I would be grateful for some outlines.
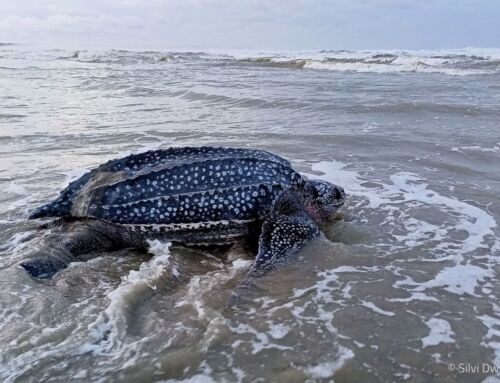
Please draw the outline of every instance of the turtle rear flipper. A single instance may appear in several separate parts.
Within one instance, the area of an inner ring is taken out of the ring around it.
[[[77,261],[79,256],[86,254],[118,250],[125,248],[147,248],[147,242],[141,233],[135,232],[118,225],[98,220],[81,220],[61,219],[54,227],[54,232],[46,237],[41,248],[19,264],[34,278],[49,278],[57,272],[65,268],[72,262]]]
[[[44,279],[50,278],[57,272],[67,267],[71,262],[76,261],[76,257],[63,247],[58,247],[56,248],[50,248],[50,253],[48,252],[41,251],[22,262],[19,265],[27,271],[33,278]]]
[[[259,248],[257,256],[252,267],[244,280],[237,288],[237,290],[250,286],[253,278],[261,276],[267,271],[279,265],[284,263],[305,247],[312,241],[321,236],[321,231],[317,225],[305,210],[302,196],[296,192],[291,190],[287,190],[275,201],[270,213],[267,218],[263,223],[259,240]],[[235,303],[238,299],[238,293],[233,293],[231,299],[231,303]]]

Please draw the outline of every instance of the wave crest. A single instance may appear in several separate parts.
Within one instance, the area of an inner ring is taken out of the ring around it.
[[[193,64],[220,66],[257,66],[293,69],[326,70],[342,72],[381,73],[437,73],[456,76],[475,75],[488,75],[500,73],[500,49],[477,49],[469,48],[460,50],[415,51],[407,50],[372,50],[358,51],[336,50],[284,52],[271,52],[215,51],[211,52],[139,51],[118,50],[114,49],[101,51],[71,50],[67,51],[61,50],[44,51],[34,54],[36,58],[46,60],[52,59],[78,62],[87,64],[124,65],[154,65],[195,63]],[[8,58],[19,58],[19,55],[33,57],[33,52],[4,52]]]
[[[299,52],[268,56],[257,55],[238,59],[238,62],[259,65],[305,69],[328,70],[343,72],[390,73],[402,73],[406,72],[421,73],[438,73],[457,76],[494,74],[500,72],[500,50],[472,50],[468,51],[341,51]]]

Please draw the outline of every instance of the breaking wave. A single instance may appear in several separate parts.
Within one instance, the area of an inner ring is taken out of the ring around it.
[[[481,75],[495,74],[500,73],[500,49],[490,49],[469,48],[458,50],[437,50],[433,51],[415,50],[361,50],[357,51],[339,50],[275,52],[229,51],[195,52],[153,51],[105,50],[101,51],[81,50],[60,50],[44,51],[43,60],[58,60],[79,62],[85,64],[130,65],[150,64],[155,65],[195,63],[221,66],[235,66],[248,65],[289,69],[325,70],[343,72],[376,73],[437,73],[454,76]],[[5,52],[8,57],[14,58],[19,52]]]
[[[500,51],[491,49],[470,49],[458,51],[328,51],[296,53],[268,56],[261,56],[240,58],[239,62],[257,64],[269,66],[298,68],[347,72],[399,73],[404,72],[431,73],[438,73],[455,76],[492,74],[500,72]]]

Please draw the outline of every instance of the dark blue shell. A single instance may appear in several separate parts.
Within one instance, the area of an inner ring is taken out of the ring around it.
[[[185,147],[145,152],[110,161],[87,173],[64,189],[55,201],[38,209],[30,217],[57,216],[90,217],[127,225],[170,225],[195,223],[229,221],[249,221],[262,218],[271,205],[272,201],[285,189],[303,182],[301,176],[291,168],[290,163],[284,159],[265,151],[248,149],[201,147]]]

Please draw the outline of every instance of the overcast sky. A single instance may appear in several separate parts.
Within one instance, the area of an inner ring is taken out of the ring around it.
[[[116,48],[135,47],[170,49],[272,49],[276,50],[325,49],[423,49],[477,47],[500,47],[500,0],[127,0],[0,0],[0,42],[34,43],[43,45],[79,48],[91,46]]]

